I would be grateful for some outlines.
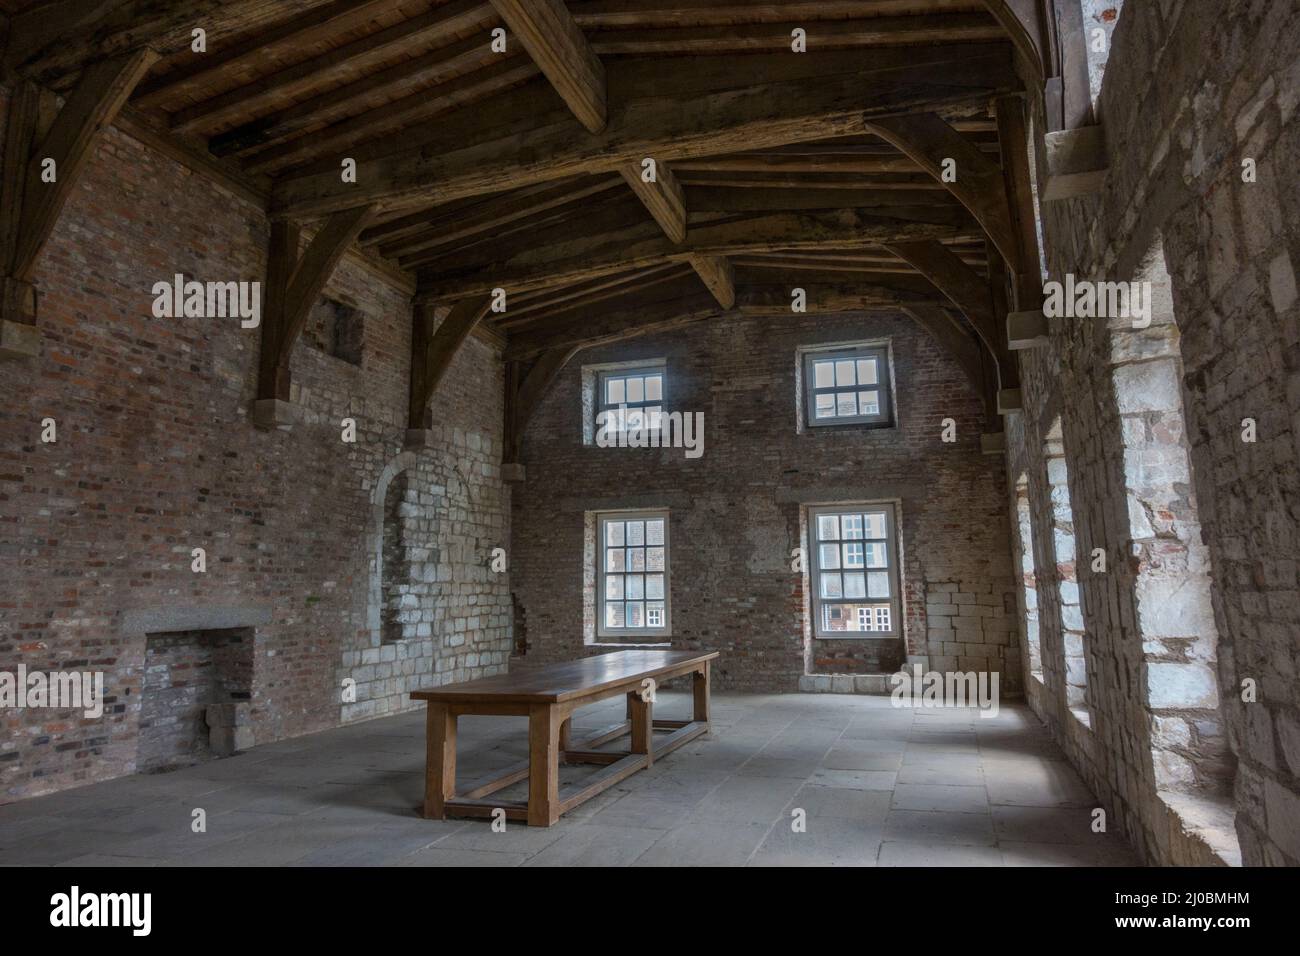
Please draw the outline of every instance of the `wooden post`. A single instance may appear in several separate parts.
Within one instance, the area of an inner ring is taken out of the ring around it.
[[[529,722],[529,758],[527,822],[529,826],[550,826],[559,818],[559,716],[557,706],[550,704],[538,704],[530,707]]]
[[[426,757],[426,783],[424,809],[424,817],[430,819],[443,819],[445,815],[445,802],[455,795],[457,718],[447,704],[429,702],[427,706],[426,725],[427,752]]]

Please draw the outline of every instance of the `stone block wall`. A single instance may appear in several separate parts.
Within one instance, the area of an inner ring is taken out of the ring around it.
[[[359,365],[328,352],[321,336],[303,338],[292,353],[293,398],[305,417],[291,432],[259,430],[250,423],[260,332],[240,328],[238,319],[154,319],[151,286],[178,273],[203,281],[263,280],[269,228],[263,211],[113,129],[103,135],[38,264],[42,355],[33,361],[0,363],[0,651],[0,670],[103,670],[108,701],[103,719],[42,709],[0,712],[0,800],[14,799],[135,771],[147,632],[255,623],[251,699],[252,728],[259,743],[409,707],[404,695],[413,685],[491,673],[504,668],[511,641],[508,579],[487,569],[489,550],[509,541],[509,490],[499,477],[503,370],[499,346],[471,338],[434,397],[432,446],[404,452],[411,320],[410,292],[349,257],[338,266],[324,295],[341,306],[335,317],[361,321]],[[411,629],[385,644],[378,621],[382,484],[405,468],[410,491]],[[194,547],[206,549],[206,573],[190,571]],[[41,422],[57,422],[57,442],[41,442]],[[356,422],[356,443],[341,441],[343,418]],[[343,703],[347,680],[354,681],[355,703]]]
[[[584,625],[594,606],[595,573],[587,569],[595,510],[662,507],[670,511],[670,587],[674,646],[721,650],[715,673],[721,687],[755,690],[796,690],[801,680],[847,690],[881,687],[860,678],[899,666],[908,656],[937,667],[1000,671],[1003,692],[1018,692],[1020,667],[1004,482],[1000,460],[980,454],[983,408],[954,361],[909,318],[891,312],[859,315],[734,317],[578,353],[552,385],[528,425],[523,452],[527,480],[515,489],[511,558],[518,638],[527,645],[520,662],[557,660],[607,650]],[[805,505],[840,501],[896,501],[900,515],[903,610],[906,642],[809,639],[804,577],[792,570],[792,551],[805,543]],[[704,454],[688,460],[681,449],[604,448],[585,443],[584,366],[663,359],[666,364],[666,409],[704,414]],[[818,345],[888,340],[892,352],[899,424],[892,429],[799,429],[797,415],[797,349]],[[940,440],[945,417],[957,422],[957,442]]]
[[[1009,476],[1028,478],[1043,677],[1027,677],[1028,696],[1124,832],[1151,863],[1300,863],[1300,588],[1296,563],[1300,483],[1300,324],[1294,267],[1300,256],[1300,190],[1288,164],[1300,143],[1300,12],[1291,3],[1162,1],[1126,3],[1115,25],[1097,107],[1106,135],[1110,172],[1100,195],[1043,205],[1043,231],[1050,278],[1150,282],[1157,297],[1150,328],[1100,319],[1054,319],[1051,347],[1021,354],[1026,412],[1009,422]],[[1050,529],[1051,495],[1045,441],[1060,418],[1077,550],[1087,683],[1080,710],[1073,710],[1062,667],[1067,655]],[[1093,571],[1091,556],[1100,547],[1107,570]]]

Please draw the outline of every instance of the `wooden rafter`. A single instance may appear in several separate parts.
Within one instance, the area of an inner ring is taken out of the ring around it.
[[[587,42],[580,27],[574,22],[563,0],[491,0],[493,6],[576,117],[589,132],[596,133],[604,128],[606,121],[606,83],[604,67]]]
[[[421,277],[420,294],[436,300],[451,295],[467,295],[501,287],[518,290],[568,284],[590,278],[671,261],[688,261],[692,255],[724,256],[781,249],[798,249],[970,236],[978,229],[964,211],[928,206],[912,209],[901,207],[873,212],[855,210],[803,213],[776,213],[692,226],[684,243],[675,243],[643,224],[611,232],[593,232],[552,239],[543,246],[526,249],[508,259],[460,264],[448,257],[437,272]]]
[[[1018,261],[1019,249],[1012,227],[1000,168],[939,116],[929,113],[888,118],[868,123],[868,129],[893,144],[940,182],[967,208],[1010,261]]]
[[[996,319],[988,285],[984,279],[941,243],[930,241],[885,244],[887,249],[917,269],[967,317],[998,369],[1000,407],[1011,410],[1013,400],[1018,408],[1019,371],[1017,361],[1007,348],[1005,333]]]
[[[576,138],[549,116],[538,117],[531,131],[524,117],[509,139],[437,151],[407,150],[364,164],[357,184],[340,184],[334,171],[284,179],[276,187],[274,211],[295,216],[319,215],[363,201],[394,209],[404,204],[443,202],[583,173],[616,172],[648,155],[661,162],[850,133],[862,118],[976,100],[1015,90],[1017,84],[1004,50],[965,45],[958,50],[937,47],[906,51],[882,50],[864,73],[815,76],[765,83],[738,95],[734,89],[710,92],[689,99],[657,94],[621,103],[601,133]],[[714,65],[693,63],[679,72],[696,74],[703,84]],[[526,153],[514,148],[516,142],[528,142]]]

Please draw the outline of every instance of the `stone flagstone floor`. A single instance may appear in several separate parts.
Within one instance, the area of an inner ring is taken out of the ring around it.
[[[610,789],[544,830],[513,823],[494,833],[488,821],[425,821],[415,811],[423,796],[423,712],[376,720],[255,748],[247,753],[164,774],[136,775],[0,807],[0,865],[320,865],[482,866],[611,865],[783,865],[906,866],[1137,865],[1120,838],[1091,832],[1092,796],[1027,707],[1007,706],[993,719],[968,709],[896,710],[886,697],[817,694],[715,695],[713,731]],[[461,781],[514,762],[527,753],[523,719],[470,717],[460,720]],[[586,708],[575,719],[575,732],[603,727],[622,718],[621,699]],[[661,692],[654,711],[658,717],[687,716],[690,703],[684,694]],[[206,833],[193,833],[190,824],[196,807],[206,812]],[[806,832],[794,832],[795,809],[806,811]],[[565,770],[566,777],[591,771],[584,767]]]

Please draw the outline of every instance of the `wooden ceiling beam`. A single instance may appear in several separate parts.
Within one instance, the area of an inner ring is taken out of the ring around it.
[[[647,182],[641,161],[622,166],[619,171],[623,179],[659,225],[671,242],[678,243],[685,241],[687,228],[687,214],[683,192],[672,170],[666,164],[654,162],[654,179]]]
[[[998,368],[999,388],[1009,393],[1019,389],[1019,366],[1008,348],[1005,333],[995,317],[988,281],[960,259],[955,253],[938,242],[918,241],[914,242],[884,244],[886,249],[917,269],[966,316]]]
[[[416,306],[412,334],[411,376],[408,411],[408,431],[422,431],[432,427],[430,403],[434,394],[463,343],[488,312],[491,305],[491,297],[484,296],[457,301],[449,309],[428,303]]]
[[[500,287],[515,290],[563,285],[630,269],[645,268],[668,261],[687,261],[691,255],[732,255],[750,252],[905,241],[969,235],[977,228],[964,211],[929,207],[909,209],[900,207],[878,214],[856,210],[808,213],[775,213],[692,226],[685,242],[678,244],[643,226],[633,226],[612,232],[553,239],[500,261],[459,264],[448,259],[420,277],[420,294],[436,298],[474,294]]]
[[[542,116],[531,131],[521,125],[506,139],[435,151],[417,148],[359,164],[359,183],[340,183],[336,170],[280,179],[275,190],[274,209],[278,214],[311,217],[366,201],[388,209],[408,204],[445,202],[477,193],[492,192],[582,173],[614,172],[649,155],[663,162],[826,137],[849,131],[867,118],[973,100],[983,101],[1019,87],[1004,49],[966,46],[920,48],[904,51],[882,50],[860,73],[800,78],[682,98],[647,89],[641,98],[619,103],[602,133],[582,137]],[[713,63],[680,66],[670,85],[678,87],[692,70],[712,69]]]
[[[606,125],[606,83],[604,67],[588,43],[581,29],[573,20],[563,0],[491,0],[492,5],[582,125],[591,133],[599,133]]]
[[[867,123],[867,129],[885,139],[905,153],[948,189],[976,218],[1005,257],[1014,262],[1019,262],[1018,244],[1012,227],[1002,171],[998,165],[935,113],[892,117]]]
[[[585,30],[650,28],[732,26],[778,22],[812,23],[828,20],[848,20],[871,16],[879,17],[915,15],[919,9],[929,14],[954,14],[978,12],[982,6],[979,0],[874,0],[868,5],[859,0],[785,0],[781,2],[759,2],[755,0],[657,0],[651,7],[638,0],[570,0],[569,6],[576,22]]]
[[[857,20],[817,21],[790,19],[783,23],[733,26],[695,26],[688,28],[602,30],[591,35],[591,46],[597,55],[686,55],[704,53],[790,52],[793,28],[804,28],[808,51],[892,45],[986,41],[1004,39],[1005,33],[1000,25],[985,13],[926,16],[875,17]]]

